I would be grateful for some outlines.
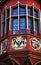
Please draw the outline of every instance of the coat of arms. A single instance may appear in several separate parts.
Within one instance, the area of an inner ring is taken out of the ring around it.
[[[12,43],[11,44],[12,48],[17,49],[21,49],[26,47],[26,39],[22,37],[17,37],[12,39]]]

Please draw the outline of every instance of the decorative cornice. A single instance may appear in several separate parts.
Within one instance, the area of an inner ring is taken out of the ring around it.
[[[3,2],[9,1],[11,0],[0,0],[0,6],[1,6],[5,3]],[[41,0],[36,0],[34,1],[38,1],[40,4],[41,6]]]

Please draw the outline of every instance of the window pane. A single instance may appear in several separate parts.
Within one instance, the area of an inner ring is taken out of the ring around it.
[[[38,11],[36,10],[34,10],[34,17],[38,17]]]
[[[25,18],[20,18],[20,32],[21,34],[25,33],[26,27],[25,21],[26,23]]]
[[[13,20],[13,34],[17,34],[18,32],[18,19],[16,18],[14,19]]]
[[[32,7],[28,7],[28,15],[33,15],[33,12]]]
[[[37,36],[39,32],[39,24],[37,20],[35,20],[35,30]]]
[[[3,14],[3,22],[5,19],[5,11]]]
[[[6,24],[7,23],[6,28],[7,30],[6,31],[8,34],[9,28],[9,19],[7,19],[7,20]]]
[[[8,7],[7,12],[7,17],[9,17],[10,11]]]
[[[17,8],[13,8],[13,15],[18,15],[18,6]]]
[[[5,32],[5,22],[3,22],[3,36]]]
[[[25,11],[25,7],[20,7],[20,15],[22,15],[26,13]]]
[[[28,18],[28,25],[29,33],[33,33],[33,21],[32,20],[34,19]]]

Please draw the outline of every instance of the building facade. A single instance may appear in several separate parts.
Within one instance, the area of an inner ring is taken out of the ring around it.
[[[32,1],[28,0],[6,0],[2,1],[2,0],[0,2],[1,3],[0,6],[0,56],[1,58],[1,55],[4,60],[1,61],[0,59],[0,64],[3,65],[8,65],[6,64],[10,65],[9,63],[13,63],[11,65],[41,65],[41,30],[40,32],[41,26],[41,10],[40,1],[36,0],[30,0]],[[9,58],[10,61],[8,61],[8,56]],[[5,57],[5,56],[7,53],[8,55]]]

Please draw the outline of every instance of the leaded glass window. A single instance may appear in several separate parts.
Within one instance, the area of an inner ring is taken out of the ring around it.
[[[24,15],[26,12],[25,11],[25,7],[20,7],[20,15]]]
[[[39,23],[36,19],[35,22],[35,30],[37,36],[39,32]]]
[[[17,34],[18,32],[18,18],[14,18],[16,19],[13,19],[13,34]]]
[[[25,21],[26,22],[25,16],[24,18],[20,18],[20,32],[21,34],[25,34],[26,25]]]
[[[28,25],[29,33],[33,33],[33,19],[29,18],[28,19]]]
[[[32,7],[28,7],[28,15],[31,15],[32,17],[33,13],[33,9],[32,11],[33,8]]]
[[[11,13],[15,16],[18,16],[18,7],[14,8],[13,9],[13,13]]]
[[[34,17],[38,18],[38,12],[35,8],[34,11]]]

